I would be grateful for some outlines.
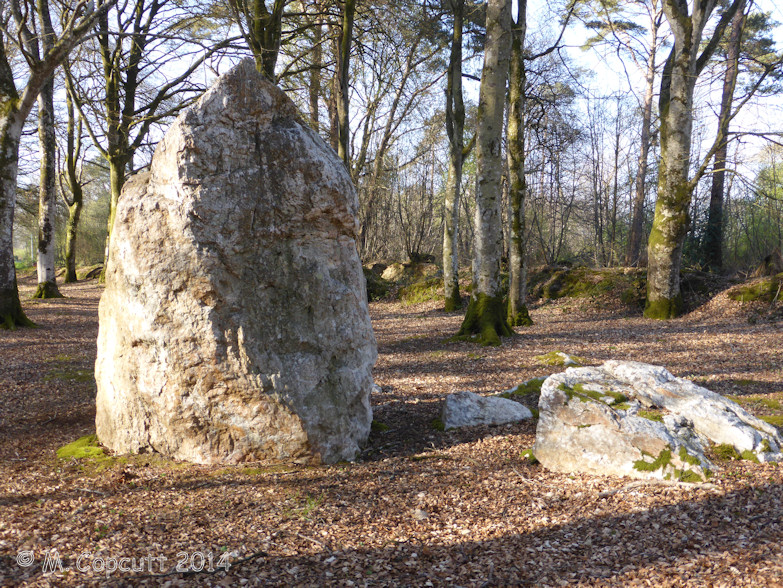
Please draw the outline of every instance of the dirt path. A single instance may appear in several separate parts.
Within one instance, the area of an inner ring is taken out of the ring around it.
[[[56,460],[56,448],[94,431],[94,363],[99,288],[94,282],[62,287],[68,299],[24,304],[38,330],[0,331],[0,586],[205,585],[465,586],[530,585],[783,586],[783,466],[730,462],[709,486],[639,485],[624,479],[554,474],[528,463],[520,454],[534,442],[534,423],[443,433],[431,426],[443,395],[460,389],[496,393],[531,377],[559,370],[539,364],[533,357],[556,349],[596,362],[611,358],[651,361],[724,394],[755,395],[751,408],[763,413],[783,397],[783,331],[780,321],[748,323],[747,313],[719,300],[702,311],[674,321],[655,323],[607,309],[600,301],[569,301],[533,309],[534,325],[496,350],[443,341],[458,328],[461,316],[440,313],[435,302],[406,307],[396,303],[374,303],[371,310],[380,352],[375,376],[383,391],[373,398],[376,419],[389,429],[375,432],[361,461],[330,467],[245,466],[209,467],[174,463],[154,456],[137,456],[93,464]],[[42,568],[48,550],[52,566],[56,549],[63,567],[46,574]],[[32,551],[33,565],[23,568],[16,561]],[[178,562],[190,575],[175,573]]]

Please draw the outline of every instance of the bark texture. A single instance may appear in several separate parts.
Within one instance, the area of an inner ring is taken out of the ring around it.
[[[57,196],[56,191],[56,145],[54,111],[54,81],[50,78],[44,86],[38,98],[39,109],[38,113],[39,121],[38,131],[41,160],[39,191],[39,206],[37,256],[37,264],[38,286],[33,298],[51,298],[62,297],[56,283],[55,250],[55,217]]]
[[[689,209],[695,183],[689,176],[690,166],[693,94],[697,78],[716,48],[718,41],[743,0],[736,0],[724,14],[703,51],[699,54],[703,30],[715,6],[715,2],[696,0],[689,15],[687,3],[664,2],[664,12],[674,35],[674,45],[665,65],[662,80],[659,104],[661,153],[655,217],[648,243],[648,272],[645,317],[660,319],[674,318],[681,313],[682,299],[680,288],[680,274],[683,244],[690,225]]]
[[[627,266],[635,266],[639,265],[644,228],[644,206],[646,194],[645,185],[649,160],[649,151],[651,140],[652,113],[654,100],[654,89],[658,43],[659,17],[655,16],[652,20],[650,52],[648,56],[645,78],[645,94],[642,106],[642,124],[636,177],[634,183],[633,209],[625,261]]]
[[[489,0],[487,7],[487,34],[480,88],[477,124],[477,169],[475,229],[475,237],[473,291],[467,313],[457,336],[472,339],[486,345],[500,345],[500,337],[513,334],[506,320],[506,308],[501,296],[500,285],[500,264],[502,252],[501,179],[503,166],[502,151],[503,120],[511,45],[511,0]]]
[[[738,76],[740,47],[746,15],[742,4],[732,20],[730,36],[728,41],[726,70],[723,83],[719,121],[719,143],[714,157],[713,170],[708,218],[703,247],[704,260],[708,268],[714,272],[720,272],[723,266],[722,260],[723,226],[723,206],[724,200],[727,152],[727,143],[733,98]]]
[[[526,75],[523,51],[526,31],[526,0],[520,0],[518,4],[518,13],[517,20],[512,29],[512,43],[509,76],[509,106],[507,132],[509,181],[508,188],[510,215],[509,240],[509,283],[507,319],[511,326],[528,326],[532,324],[526,304],[527,289],[526,282],[525,245],[526,237],[525,214],[525,204],[527,187],[525,176],[525,138],[524,131]]]
[[[464,0],[451,0],[454,20],[449,63],[447,73],[446,108],[446,125],[449,144],[449,153],[448,172],[444,206],[443,267],[445,302],[445,311],[450,312],[459,309],[462,305],[458,279],[459,265],[458,239],[459,211],[462,181],[465,113],[462,89],[462,44]]]

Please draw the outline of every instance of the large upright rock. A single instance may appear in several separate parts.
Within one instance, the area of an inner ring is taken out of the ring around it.
[[[105,445],[118,452],[155,452],[199,463],[235,462],[264,459],[314,459],[328,463],[353,458],[370,431],[371,413],[369,398],[376,347],[368,313],[364,279],[355,245],[358,199],[344,165],[320,137],[300,120],[293,102],[256,72],[252,61],[246,60],[218,80],[214,87],[176,120],[156,149],[149,172],[134,176],[124,188],[119,202],[106,275],[106,289],[101,300],[96,378],[98,386],[96,423],[98,436]]]

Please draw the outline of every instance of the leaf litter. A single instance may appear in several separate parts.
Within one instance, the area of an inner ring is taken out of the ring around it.
[[[0,586],[402,586],[568,586],[783,586],[783,465],[728,461],[708,485],[672,484],[549,472],[525,457],[535,438],[535,422],[441,432],[435,425],[443,396],[462,389],[490,395],[562,369],[537,362],[534,357],[560,350],[595,365],[611,358],[652,362],[724,395],[752,397],[744,406],[758,414],[781,414],[774,409],[783,398],[783,330],[779,322],[753,319],[735,303],[717,300],[680,319],[655,323],[598,301],[559,301],[532,308],[533,324],[496,349],[446,341],[459,327],[462,315],[442,313],[436,301],[404,306],[393,301],[370,304],[380,354],[374,373],[380,391],[372,396],[376,425],[359,460],[328,467],[257,463],[229,467],[180,464],[154,455],[115,458],[99,462],[57,459],[56,449],[94,432],[95,384],[82,375],[93,368],[100,286],[86,282],[62,287],[67,299],[26,303],[29,314],[41,327],[0,334]],[[107,570],[123,561],[135,563],[135,571]],[[32,552],[33,564],[24,568],[17,562],[23,552]],[[27,296],[31,283],[20,281]]]

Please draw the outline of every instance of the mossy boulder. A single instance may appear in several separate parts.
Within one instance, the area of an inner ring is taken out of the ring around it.
[[[433,263],[393,263],[387,266],[381,275],[382,278],[390,282],[403,283],[410,283],[414,281],[438,276],[440,273],[438,266]]]
[[[635,268],[604,268],[598,269],[582,267],[544,266],[532,270],[529,280],[529,287],[533,298],[548,299],[597,297],[609,295],[631,306],[639,306],[643,300],[646,283],[644,270]]]
[[[391,287],[391,283],[384,279],[375,272],[367,268],[363,268],[363,272],[365,277],[367,291],[368,301],[375,301],[386,297],[389,293]]]
[[[403,304],[408,305],[417,304],[433,300],[440,300],[444,299],[443,293],[443,278],[433,277],[414,282],[399,289],[397,293],[397,297]]]
[[[750,302],[759,301],[769,303],[783,300],[783,272],[774,276],[759,278],[743,284],[734,287],[728,290],[727,294],[730,299],[741,302]]]
[[[579,357],[570,355],[561,351],[554,351],[533,357],[538,363],[549,366],[578,367],[582,366],[585,363],[583,359]]]
[[[716,467],[706,456],[711,445],[718,448],[712,453],[718,458],[730,451],[731,457],[754,461],[783,461],[783,437],[777,430],[727,399],[681,378],[676,378],[663,368],[635,362],[609,361],[599,367],[571,368],[547,378],[542,387],[539,405],[540,411],[534,453],[544,466],[556,471],[648,477],[689,481],[704,481]]]

